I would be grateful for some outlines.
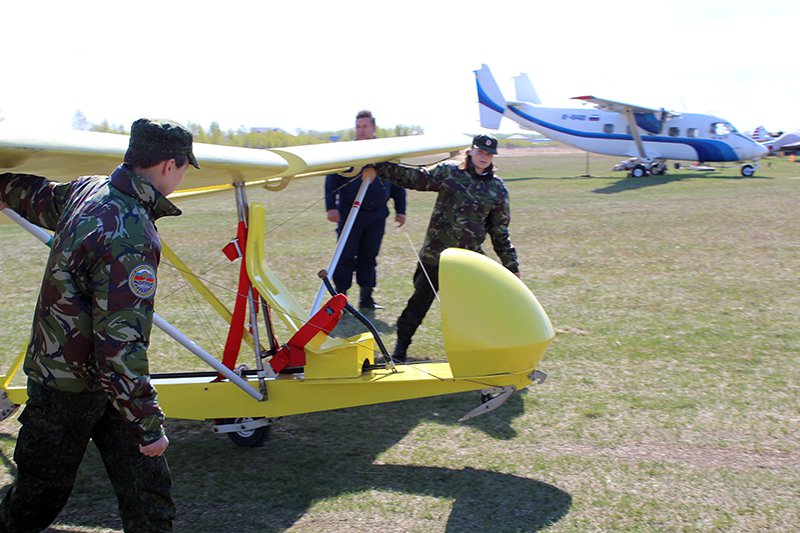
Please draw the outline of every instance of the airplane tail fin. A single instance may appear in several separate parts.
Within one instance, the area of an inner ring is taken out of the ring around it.
[[[770,135],[768,131],[762,126],[758,126],[754,131],[751,136],[756,142],[764,142],[772,139]]]
[[[481,69],[475,71],[478,97],[479,101],[480,121],[482,127],[492,129],[498,129],[506,106],[506,102],[488,66],[482,63]]]
[[[541,104],[541,101],[526,73],[521,73],[520,75],[514,77],[517,100],[537,104]]]

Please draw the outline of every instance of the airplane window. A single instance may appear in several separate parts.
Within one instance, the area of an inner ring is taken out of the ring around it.
[[[698,129],[696,128],[688,128],[687,131],[687,136],[691,138],[696,138],[698,133]]]
[[[680,133],[679,132],[679,128],[677,127],[670,127],[669,130],[669,136],[674,137],[678,137]]]
[[[603,132],[607,134],[611,134],[614,133],[614,124],[610,123],[607,123],[603,125]]]
[[[711,133],[714,135],[727,135],[735,131],[730,124],[721,122],[716,122],[711,125]]]

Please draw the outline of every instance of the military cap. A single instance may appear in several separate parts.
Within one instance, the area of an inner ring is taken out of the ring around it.
[[[487,134],[478,134],[473,139],[472,147],[493,154],[497,154],[497,150],[498,140],[494,136]]]
[[[183,126],[170,120],[141,118],[132,123],[129,147],[151,152],[163,154],[167,156],[184,155],[188,156],[189,163],[199,169],[200,167],[192,151],[192,145],[193,137],[191,132]]]

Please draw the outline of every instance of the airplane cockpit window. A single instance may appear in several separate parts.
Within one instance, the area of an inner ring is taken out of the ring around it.
[[[613,134],[614,132],[614,124],[612,123],[607,123],[603,125],[603,132],[606,134]]]
[[[687,131],[687,137],[693,138],[697,138],[698,136],[698,128],[688,128]]]
[[[670,127],[668,131],[670,137],[677,137],[680,135],[680,131],[678,127]]]
[[[724,122],[716,122],[711,125],[711,134],[716,135],[727,135],[736,132],[736,130],[731,124]]]

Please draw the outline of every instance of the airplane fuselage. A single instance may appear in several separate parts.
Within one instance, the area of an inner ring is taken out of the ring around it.
[[[568,108],[545,107],[526,103],[509,102],[503,110],[503,115],[517,122],[524,128],[536,131],[551,138],[590,152],[631,157],[640,156],[626,117],[622,113],[582,107]],[[764,147],[738,132],[724,120],[709,115],[687,114],[669,118],[658,124],[658,132],[651,132],[641,128],[639,132],[648,158],[712,162],[729,162],[760,158],[765,152]]]

